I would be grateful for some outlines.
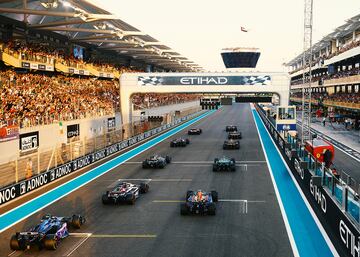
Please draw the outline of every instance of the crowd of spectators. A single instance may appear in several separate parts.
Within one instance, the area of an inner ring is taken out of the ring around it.
[[[192,101],[198,100],[200,99],[200,95],[192,94],[164,94],[151,93],[147,94],[137,94],[133,96],[132,101],[135,110],[158,107],[159,106],[182,103]]]
[[[17,72],[11,69],[2,69],[0,73],[0,127],[5,124],[18,124],[22,127],[50,124],[55,122],[113,114],[120,110],[119,83],[114,80],[108,80],[85,76],[68,76],[52,72]],[[140,70],[121,66],[115,56],[108,58],[109,62],[104,61],[107,55],[98,54],[99,59],[96,59],[96,54],[86,62],[74,56],[69,49],[51,45],[45,42],[34,42],[15,40],[6,42],[0,42],[0,50],[22,60],[30,61],[52,65],[56,62],[79,69],[86,69],[85,64],[91,64],[99,71],[112,73],[116,72],[144,72]],[[186,102],[199,99],[199,95],[177,94],[144,94],[133,97],[134,109],[141,109]]]
[[[331,58],[347,51],[353,48],[360,46],[360,39],[356,39],[358,40],[353,41],[338,47],[338,49],[334,52],[327,55],[323,54],[323,55],[316,58],[317,59],[312,60],[312,66],[317,65],[317,64],[321,66],[323,65],[325,60],[327,60]],[[290,74],[292,74],[305,68],[306,67],[304,66],[301,66],[296,69],[291,71]],[[309,67],[309,65],[306,66],[307,67]]]
[[[337,102],[350,103],[360,103],[360,93],[351,93],[339,92],[331,94],[326,93],[328,92],[325,92],[321,93],[312,93],[311,95],[312,99],[317,100],[320,102],[327,101]],[[295,93],[291,93],[291,97],[294,98],[302,98],[302,94],[301,92],[297,92]]]
[[[312,77],[311,82],[315,82],[319,81],[322,82],[326,80],[334,79],[352,76],[356,75],[360,75],[360,67],[355,68],[354,66],[354,68],[346,70],[336,71],[335,73],[331,74],[326,74]],[[291,81],[291,85],[296,85],[303,84],[303,78],[299,78]]]
[[[112,114],[119,110],[119,85],[115,81],[109,80],[102,80],[91,78],[87,78],[73,77],[61,75],[48,75],[32,73],[17,73],[11,70],[0,71],[0,85],[1,101],[0,124],[12,123],[16,123],[23,127],[45,124],[50,124],[57,121],[64,120],[80,119],[90,117]]]

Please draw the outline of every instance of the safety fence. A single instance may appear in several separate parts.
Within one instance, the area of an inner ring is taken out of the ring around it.
[[[260,106],[255,106],[265,126],[278,148],[282,156],[301,189],[326,231],[331,240],[341,256],[360,256],[359,205],[359,185],[344,172],[338,173],[331,169],[327,168],[306,150],[299,140],[288,133],[283,134],[277,131],[274,125],[268,118],[265,111]]]
[[[201,114],[202,112],[200,107],[197,107],[184,110],[170,121],[165,119],[163,122],[157,121],[154,122],[140,121],[129,124],[123,125],[121,129],[112,131],[99,136],[87,139],[79,140],[58,146],[52,149],[44,150],[18,158],[11,162],[0,165],[0,205],[37,188],[54,180],[95,162],[147,138],[160,133],[183,122]]]

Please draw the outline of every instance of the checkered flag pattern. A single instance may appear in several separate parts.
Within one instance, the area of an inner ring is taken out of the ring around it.
[[[244,84],[247,85],[269,85],[271,81],[270,76],[245,76],[243,79]]]
[[[161,77],[151,76],[139,76],[138,79],[138,84],[141,85],[161,85],[163,80],[162,81]]]

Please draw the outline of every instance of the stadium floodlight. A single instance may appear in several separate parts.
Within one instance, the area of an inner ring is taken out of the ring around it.
[[[103,22],[98,22],[100,23],[96,23],[92,26],[96,29],[99,30],[105,30],[107,28],[107,24]]]
[[[65,1],[62,1],[63,6],[66,7],[72,7],[72,6],[69,2]]]
[[[41,1],[40,2],[40,3],[44,8],[49,9],[54,8],[55,10],[58,6],[58,0],[43,0]]]

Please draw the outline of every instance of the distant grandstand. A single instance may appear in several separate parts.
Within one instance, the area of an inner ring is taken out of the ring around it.
[[[312,101],[314,112],[318,115],[324,116],[331,121],[346,122],[346,128],[359,130],[360,122],[360,91],[359,87],[360,83],[360,14],[347,20],[346,23],[340,26],[313,46],[312,67]],[[302,103],[302,90],[303,86],[302,75],[305,68],[302,61],[302,53],[286,64],[291,68],[290,74],[291,76],[291,101],[296,104]]]
[[[187,72],[198,71],[202,68],[152,37],[142,32],[92,3],[85,1],[65,1],[61,0],[41,1],[14,1],[0,2],[0,70],[1,98],[0,127],[17,124],[19,128],[50,124],[60,121],[65,121],[109,115],[119,112],[119,87],[118,78],[125,72],[171,72],[178,71]],[[136,109],[183,102],[197,99],[196,96],[177,95],[169,96],[151,94],[147,96],[135,96],[133,102]]]

